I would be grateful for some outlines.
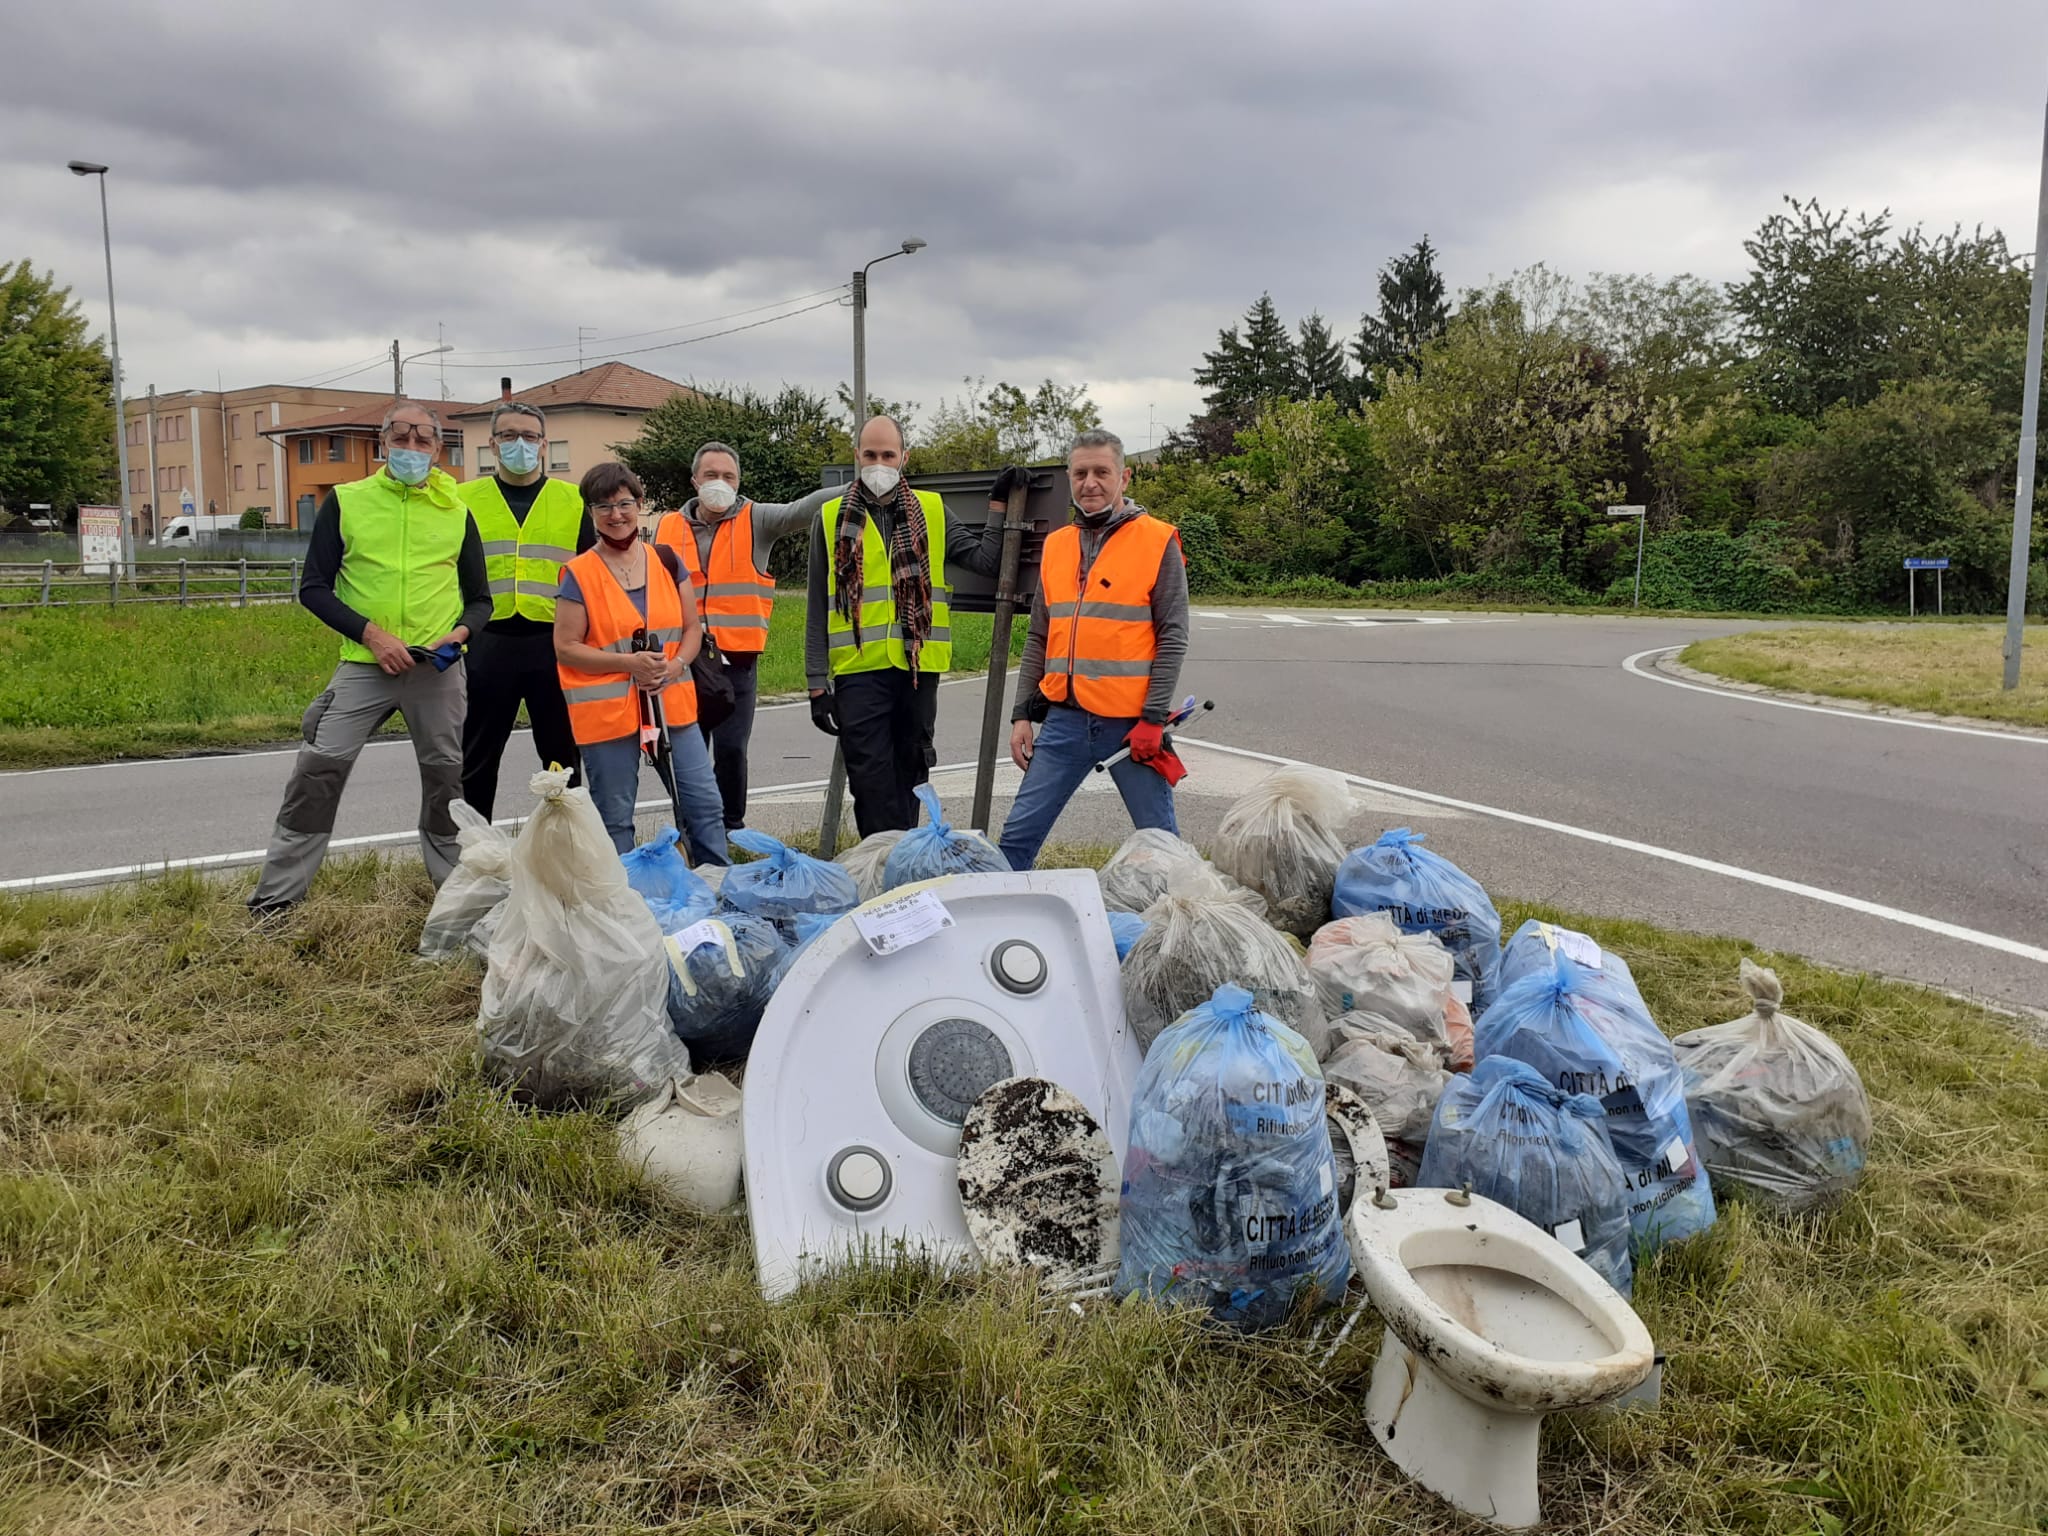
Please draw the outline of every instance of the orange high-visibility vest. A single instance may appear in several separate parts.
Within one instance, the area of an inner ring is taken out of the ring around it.
[[[1179,538],[1174,526],[1142,513],[1111,533],[1090,569],[1085,592],[1081,585],[1081,530],[1073,522],[1052,532],[1044,541],[1039,580],[1049,617],[1044,675],[1039,688],[1054,703],[1072,702],[1092,713],[1119,719],[1142,715],[1157,647],[1149,603],[1165,551]]]
[[[587,615],[586,643],[601,650],[623,654],[632,652],[634,632],[644,627],[651,639],[659,639],[663,656],[672,660],[680,650],[684,631],[683,604],[677,587],[653,549],[647,550],[647,615],[644,619],[603,560],[597,546],[572,559],[563,569],[576,576]],[[593,673],[558,665],[558,674],[567,704],[574,738],[580,746],[608,742],[636,734],[640,727],[640,698],[627,673]],[[687,669],[680,680],[662,690],[660,697],[671,730],[694,725],[697,717],[696,693]]]
[[[753,565],[754,537],[751,500],[743,500],[735,511],[714,525],[708,573],[700,563],[693,527],[681,512],[667,513],[658,524],[654,540],[674,551],[689,575],[704,625],[722,651],[756,653],[766,650],[774,589],[773,578]]]

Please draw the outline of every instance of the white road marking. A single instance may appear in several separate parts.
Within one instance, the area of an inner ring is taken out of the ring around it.
[[[1682,650],[1685,646],[1665,646],[1637,652],[1622,661],[1624,670],[1639,678],[1717,698],[1826,715],[1835,718],[1921,729],[2037,746],[2048,745],[2048,737],[2017,732],[1975,728],[1869,712],[1815,705],[1736,690],[1719,688],[1668,677],[1639,665],[1646,658]]]
[[[1827,904],[2048,965],[2048,949],[1795,881],[1654,845],[1501,808],[1346,773],[1341,775],[1351,784],[1588,841]],[[1208,741],[1207,749],[1287,766],[1302,766],[1301,760]]]
[[[1277,614],[1269,613],[1263,616],[1269,623],[1283,624],[1304,625],[1311,624],[1311,620],[1293,614]]]

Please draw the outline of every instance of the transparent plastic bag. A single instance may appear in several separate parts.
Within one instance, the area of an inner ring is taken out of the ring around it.
[[[1509,1207],[1577,1253],[1624,1296],[1633,1290],[1629,1183],[1610,1141],[1610,1123],[1600,1103],[1589,1095],[1565,1093],[1523,1062],[1496,1057],[1482,1060],[1469,1076],[1453,1078],[1439,1101],[1419,1171],[1418,1188],[1458,1188],[1470,1182],[1474,1193]]]
[[[673,826],[663,826],[645,843],[620,856],[630,885],[645,901],[664,932],[672,932],[711,915],[717,904],[717,895],[688,865],[678,846],[679,834]]]
[[[1340,837],[1351,815],[1351,795],[1342,777],[1326,769],[1291,765],[1276,770],[1238,799],[1224,816],[1210,852],[1216,869],[1266,898],[1268,919],[1274,926],[1305,939],[1330,918],[1334,876],[1347,851]]]
[[[449,804],[461,851],[457,864],[438,890],[422,929],[417,953],[427,959],[445,959],[464,949],[476,925],[502,902],[508,893],[513,840],[465,802],[459,798]]]
[[[638,1100],[691,1073],[689,1052],[670,1027],[666,1008],[669,976],[660,927],[627,880],[623,865],[585,789],[569,789],[567,770],[538,772],[530,782],[541,802],[513,844],[510,887],[492,936],[477,1023],[484,1065],[491,1079],[523,1091],[543,1106]]]
[[[1673,1041],[1700,1152],[1716,1185],[1734,1185],[1784,1212],[1820,1208],[1838,1200],[1860,1179],[1872,1130],[1868,1098],[1856,1069],[1839,1046],[1821,1030],[1780,1011],[1782,987],[1774,972],[1742,959],[1740,981],[1752,1002],[1751,1013],[1733,1021],[1692,1031]]]
[[[665,947],[670,975],[666,1013],[675,1033],[701,1063],[744,1062],[791,950],[774,923],[741,913],[728,912],[701,921],[667,938]]]
[[[1508,1056],[1532,1066],[1543,1080],[1565,1091],[1593,1095],[1607,1112],[1611,1142],[1633,1189],[1629,1213],[1637,1240],[1650,1248],[1687,1237],[1714,1224],[1716,1212],[1705,1165],[1701,1162],[1685,1100],[1684,1081],[1671,1043],[1657,1028],[1633,983],[1578,965],[1560,949],[1547,971],[1529,971],[1503,992],[1477,1023],[1478,1057]]]
[[[1266,899],[1219,872],[1193,845],[1164,829],[1147,828],[1134,831],[1097,873],[1106,906],[1110,911],[1141,914],[1167,892],[1169,877],[1179,872],[1184,893],[1193,894],[1197,883],[1206,880],[1213,888],[1214,898],[1235,900],[1263,919],[1266,913]]]
[[[837,862],[853,876],[859,901],[866,902],[883,893],[886,863],[890,853],[905,834],[903,830],[891,829],[871,834],[838,856]]]
[[[785,944],[795,942],[793,919],[800,913],[841,914],[858,905],[859,899],[853,876],[840,865],[808,856],[759,831],[740,829],[730,834],[733,844],[759,857],[757,861],[728,868],[719,891],[719,906],[723,911],[761,918],[777,925]]]
[[[1441,1041],[1418,1038],[1408,1031],[1372,1015],[1354,1013],[1342,1015],[1331,1024],[1329,1048],[1322,1064],[1325,1081],[1347,1087],[1363,1101],[1388,1139],[1412,1143],[1418,1150],[1426,1140],[1437,1102],[1452,1076],[1449,1045]]]
[[[1162,1033],[1139,1073],[1132,1095],[1131,1130],[1120,1204],[1121,1248],[1117,1295],[1141,1292],[1206,1309],[1216,1320],[1246,1329],[1282,1323],[1305,1288],[1333,1302],[1349,1280],[1350,1256],[1337,1201],[1336,1168],[1325,1120],[1323,1081],[1307,1041],[1255,1007],[1250,992],[1227,985]]]
[[[1290,941],[1238,902],[1216,898],[1213,882],[1197,872],[1174,871],[1167,892],[1144,913],[1145,928],[1121,964],[1127,1021],[1142,1048],[1147,1048],[1168,1025],[1211,998],[1219,987],[1232,984],[1250,990],[1259,1009],[1305,1037],[1319,1053],[1327,1037],[1325,1009],[1300,955]]]
[[[928,784],[918,786],[915,792],[927,815],[926,824],[905,832],[887,856],[882,889],[886,890],[948,875],[975,873],[1008,873],[1011,867],[996,845],[976,831],[956,831],[945,818],[940,795]]]
[[[1468,1069],[1474,1060],[1471,1017],[1451,991],[1456,961],[1432,932],[1403,933],[1389,913],[1373,912],[1362,916],[1336,919],[1318,929],[1308,946],[1306,963],[1330,1015],[1354,1014],[1371,1017],[1418,1040],[1443,1043],[1454,1068]]]
[[[1457,976],[1471,983],[1471,1012],[1482,1013],[1498,990],[1501,926],[1496,909],[1479,884],[1448,860],[1421,846],[1425,836],[1402,827],[1385,832],[1374,844],[1350,852],[1337,871],[1332,900],[1332,914],[1340,919],[1385,910],[1405,933],[1433,932],[1454,956]]]

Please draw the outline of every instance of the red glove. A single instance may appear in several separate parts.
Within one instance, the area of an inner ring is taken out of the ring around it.
[[[1170,788],[1187,776],[1188,771],[1183,762],[1171,748],[1163,748],[1145,764],[1165,778]]]
[[[1160,724],[1140,720],[1127,734],[1125,741],[1129,747],[1132,759],[1140,763],[1150,763],[1164,751],[1169,750],[1164,743],[1164,727]]]

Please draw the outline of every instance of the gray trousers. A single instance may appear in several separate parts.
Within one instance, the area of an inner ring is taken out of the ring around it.
[[[344,661],[304,714],[301,746],[281,806],[260,879],[249,903],[253,908],[303,899],[327,851],[344,787],[358,755],[375,732],[395,713],[403,716],[414,745],[423,788],[418,838],[425,865],[437,886],[451,873],[460,852],[448,806],[460,793],[463,760],[462,741],[466,704],[465,664],[459,661],[441,673],[425,663],[393,677],[373,663]]]

